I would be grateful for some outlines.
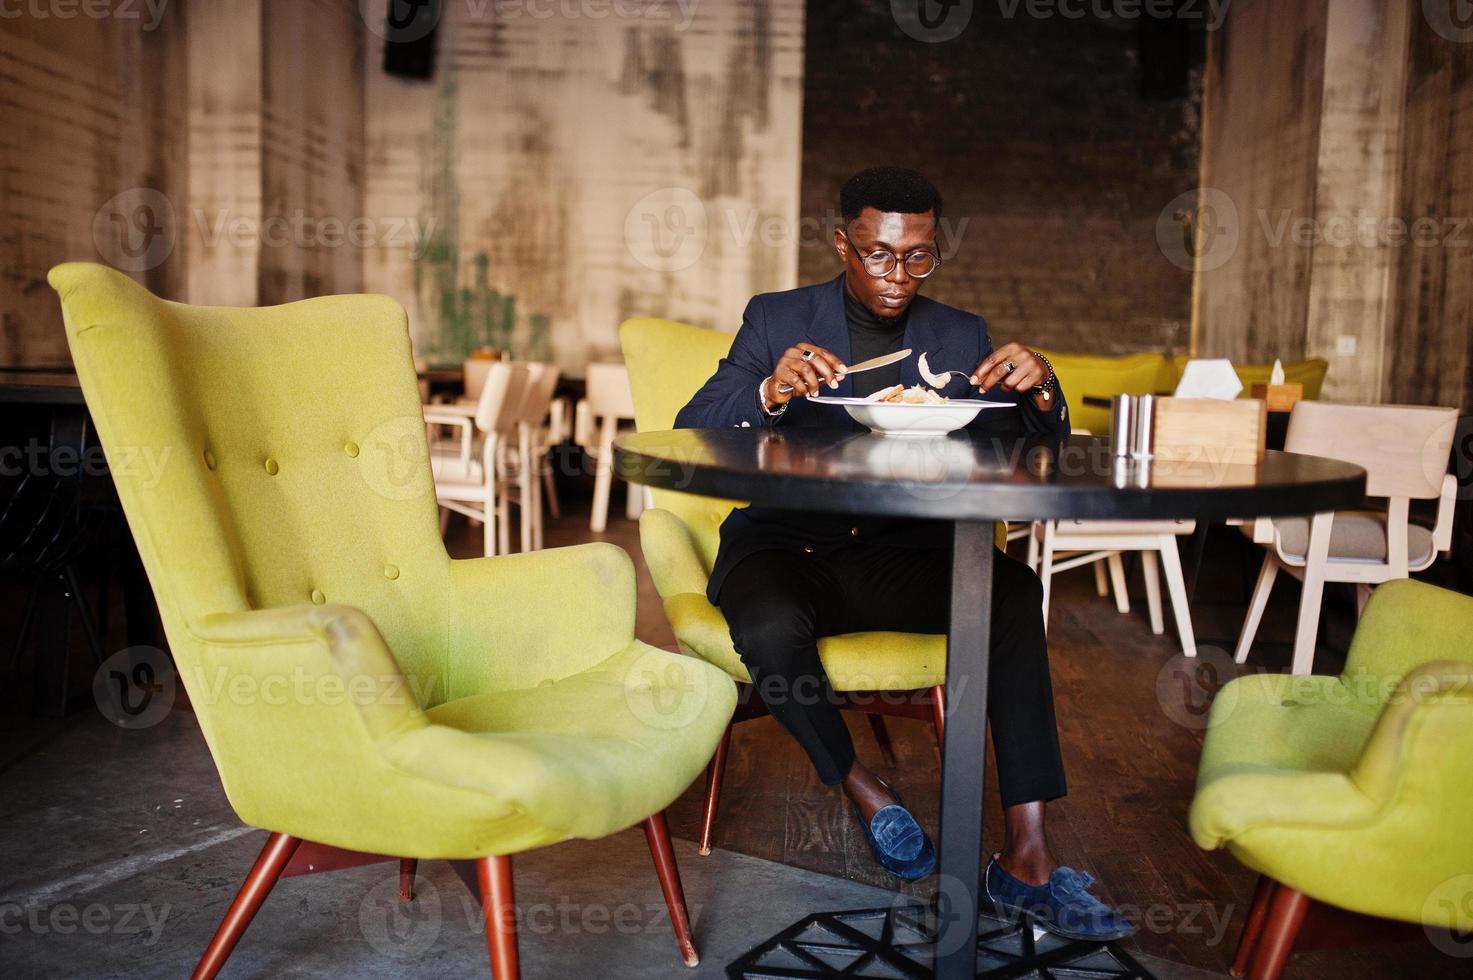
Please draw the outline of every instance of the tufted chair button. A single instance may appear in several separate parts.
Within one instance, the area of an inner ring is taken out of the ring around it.
[[[382,572],[387,580],[396,580],[399,576],[400,573],[398,567],[392,564],[386,564]]]
[[[314,589],[311,593],[311,600],[314,604],[321,605],[325,603],[325,596],[320,590]]]
[[[212,471],[216,469],[216,460],[214,455],[210,450],[206,449],[203,454],[204,462],[208,469]]]
[[[276,475],[279,471],[279,466],[276,460],[273,458],[268,457],[265,461],[265,470],[270,475]]]
[[[359,455],[360,449],[356,443],[350,441],[345,444],[344,448],[345,454],[352,458],[356,458]]]

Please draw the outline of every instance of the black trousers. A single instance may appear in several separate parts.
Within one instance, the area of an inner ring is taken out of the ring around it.
[[[944,635],[949,625],[951,551],[855,544],[827,553],[760,551],[740,561],[728,574],[718,598],[736,647],[771,715],[800,742],[826,785],[841,783],[854,762],[854,746],[817,653],[818,637],[861,631],[894,631]],[[988,707],[1003,806],[1056,798],[1066,791],[1054,711],[1038,578],[1026,565],[995,550]]]

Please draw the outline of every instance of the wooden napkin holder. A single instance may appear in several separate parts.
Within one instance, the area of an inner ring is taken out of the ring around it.
[[[1251,386],[1252,398],[1265,400],[1268,412],[1289,412],[1294,404],[1303,398],[1303,385],[1299,383],[1285,383],[1279,384],[1255,383]]]
[[[1159,461],[1244,465],[1255,465],[1262,460],[1266,443],[1266,401],[1258,399],[1238,399],[1230,400],[1160,397],[1155,400],[1155,419],[1153,433],[1153,456]]]

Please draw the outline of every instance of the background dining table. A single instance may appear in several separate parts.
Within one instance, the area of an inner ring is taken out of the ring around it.
[[[950,980],[979,975],[978,917],[985,766],[985,743],[994,521],[1045,519],[1198,519],[1318,514],[1311,533],[1328,533],[1328,512],[1358,503],[1364,495],[1365,470],[1340,461],[1269,450],[1258,465],[1164,462],[1113,457],[1102,437],[1078,436],[1066,440],[974,427],[942,437],[913,438],[857,431],[834,428],[741,428],[644,432],[624,436],[615,442],[615,468],[621,478],[658,488],[817,512],[942,519],[952,522],[952,594],[946,675],[948,693],[943,748],[937,893],[931,908],[935,925],[928,930],[935,977]],[[917,953],[847,929],[862,952],[901,976],[932,976],[916,958]],[[1101,944],[1069,943],[1036,956],[1040,965],[1057,967],[1099,954]],[[808,955],[821,976],[825,963]],[[1014,960],[1010,974],[1025,965]]]

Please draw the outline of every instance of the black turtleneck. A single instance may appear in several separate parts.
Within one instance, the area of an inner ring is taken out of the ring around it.
[[[875,315],[850,293],[846,285],[843,291],[846,317],[850,342],[850,356],[847,363],[854,364],[901,349],[908,315],[908,310],[895,317],[882,318]],[[851,379],[853,396],[862,397],[900,382],[900,361],[890,365],[855,375]]]

